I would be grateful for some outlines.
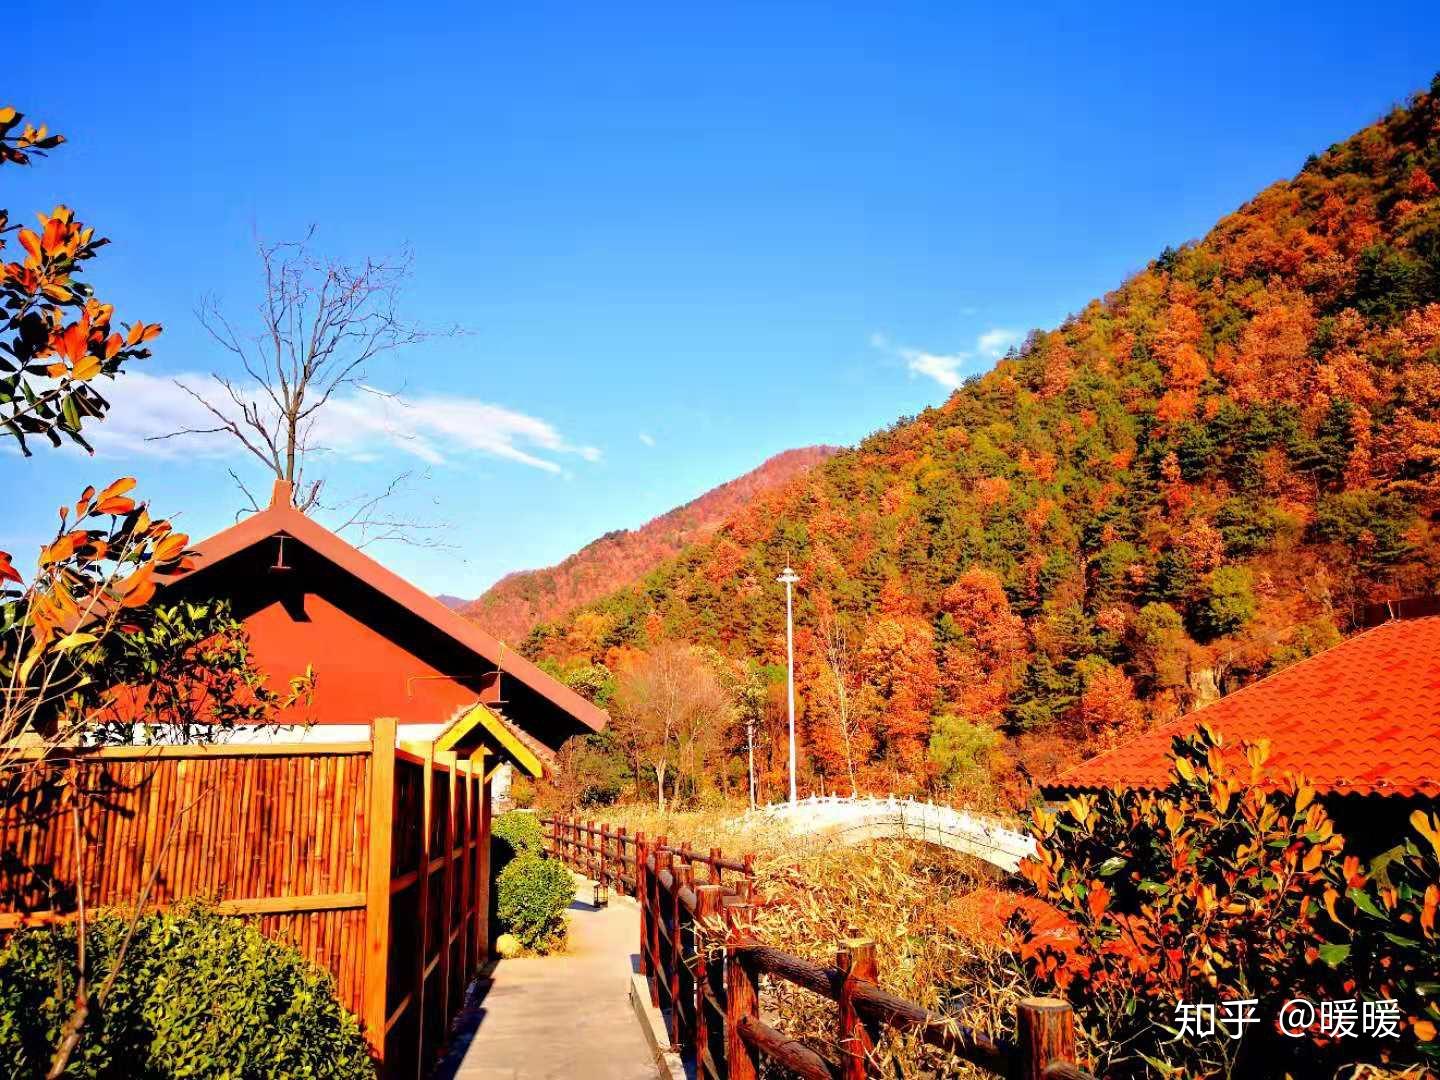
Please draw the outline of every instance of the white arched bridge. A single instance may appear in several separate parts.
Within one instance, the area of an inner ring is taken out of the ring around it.
[[[751,814],[788,827],[793,834],[844,843],[856,843],[875,838],[906,838],[934,844],[977,857],[1009,872],[1014,872],[1023,858],[1035,852],[1034,838],[1011,827],[1000,819],[933,803],[909,799],[865,797],[809,797],[794,804],[780,803],[758,808]]]

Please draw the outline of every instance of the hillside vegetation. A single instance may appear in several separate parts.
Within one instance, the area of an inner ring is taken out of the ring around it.
[[[787,484],[836,452],[837,447],[813,446],[789,450],[773,456],[758,467],[633,530],[615,530],[595,540],[554,567],[508,574],[474,602],[454,605],[474,621],[503,640],[520,641],[537,623],[556,619],[637,580],[691,544],[701,542],[763,492]]]
[[[1429,92],[1306,163],[1294,178],[1274,184],[1195,241],[1163,252],[1142,271],[1053,330],[1034,332],[1022,347],[944,402],[828,460],[799,483],[759,494],[727,525],[631,586],[531,634],[526,650],[593,684],[598,664],[617,670],[672,637],[773,666],[784,662],[784,595],[772,580],[789,559],[799,573],[796,645],[806,787],[845,788],[852,766],[861,788],[942,788],[1000,781],[1013,795],[1084,748],[1102,747],[1332,644],[1357,625],[1363,605],[1433,592],[1440,574],[1440,543],[1434,525],[1440,478],[1440,77]],[[743,725],[717,735],[716,761],[744,745]],[[761,763],[772,770],[783,759],[766,744]],[[768,718],[773,739],[780,715],[773,693]]]

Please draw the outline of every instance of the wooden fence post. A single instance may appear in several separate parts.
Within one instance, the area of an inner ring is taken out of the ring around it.
[[[392,716],[373,720],[368,801],[368,833],[366,879],[365,959],[362,1018],[372,1055],[379,1066],[383,1067],[388,1003],[388,967],[392,841],[395,792],[396,721]]]
[[[492,806],[492,780],[486,775],[485,762],[481,762],[480,803],[480,828],[476,861],[477,896],[476,901],[476,935],[477,967],[490,959],[491,850],[491,839],[493,815]]]
[[[597,879],[602,885],[609,886],[610,882],[607,876],[608,868],[607,849],[610,839],[610,829],[608,823],[602,823],[600,827],[599,848],[599,875]]]
[[[613,874],[617,891],[623,895],[625,891],[625,853],[628,837],[628,829],[623,826],[619,826],[615,838],[615,859]]]
[[[710,951],[711,942],[718,941],[716,924],[721,912],[722,890],[718,884],[704,884],[695,887],[697,900],[691,934],[696,961],[694,970],[695,994],[695,1049],[697,1077],[706,1077],[712,1073],[723,1075],[720,1070],[723,1059],[723,1040],[715,1038],[723,1029],[723,1025],[713,1018],[711,1000],[722,1000],[723,993],[717,992],[717,975],[722,966],[718,958],[712,961]],[[711,1058],[711,1068],[707,1070],[705,1063],[706,1054]]]
[[[711,847],[709,853],[710,859],[708,880],[712,883],[717,884],[722,884],[722,869],[718,862],[723,858],[722,850],[718,847]]]
[[[637,830],[634,846],[635,859],[634,870],[634,895],[639,907],[639,953],[640,973],[648,979],[650,974],[650,960],[648,952],[649,938],[649,893],[647,860],[649,851],[645,833]]]
[[[450,992],[452,956],[453,915],[456,884],[454,857],[458,771],[457,767],[458,757],[454,751],[436,755],[437,761],[445,765],[448,776],[445,807],[443,811],[445,822],[443,846],[443,873],[439,963],[435,969],[442,1016],[448,1018],[452,1013]]]
[[[426,1072],[426,1039],[427,1033],[425,995],[426,971],[430,949],[429,929],[431,840],[433,804],[434,748],[432,740],[427,746],[423,765],[420,846],[417,883],[417,935],[420,945],[415,958],[414,986],[412,992],[412,1002],[417,1030],[416,1047],[417,1053],[416,1076],[424,1076]]]
[[[857,980],[875,981],[877,970],[874,942],[866,938],[851,937],[844,940],[837,949],[836,967],[844,974],[839,997],[838,1041],[841,1057],[841,1080],[860,1080],[877,1075],[870,1063],[874,1043],[854,1004],[854,994]]]
[[[457,837],[460,854],[458,905],[457,951],[458,955],[456,966],[458,973],[459,1001],[463,1002],[472,971],[471,962],[471,936],[473,925],[471,904],[473,892],[472,872],[473,868],[472,843],[475,831],[473,791],[471,761],[467,758],[456,761],[456,781],[462,784],[459,803],[463,810],[463,829]]]
[[[692,1045],[693,1025],[694,982],[688,961],[689,948],[691,936],[687,928],[692,921],[682,899],[682,891],[693,885],[693,868],[689,863],[675,867],[674,875],[672,939],[672,958],[670,978],[673,1026],[673,1043],[679,1049]]]
[[[727,938],[725,973],[726,988],[725,1045],[728,1080],[759,1080],[759,1055],[740,1036],[741,1020],[758,1020],[759,1014],[757,981],[753,971],[739,954],[737,947],[749,923],[747,905],[726,906]]]
[[[651,944],[655,965],[651,978],[652,1003],[659,1008],[662,1004],[662,986],[667,996],[670,988],[668,953],[671,941],[666,929],[669,917],[670,908],[662,880],[662,874],[672,871],[673,855],[664,845],[665,838],[661,836],[655,857],[655,870],[651,880],[652,891],[650,928],[652,937]]]
[[[1075,1034],[1073,1013],[1068,1003],[1060,999],[1044,997],[1028,997],[1021,1000],[1017,1008],[1018,1080],[1043,1080],[1047,1068],[1055,1064],[1073,1064],[1075,1060]]]

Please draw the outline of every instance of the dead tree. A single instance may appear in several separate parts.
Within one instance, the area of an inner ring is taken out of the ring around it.
[[[210,388],[176,384],[202,407],[211,422],[160,435],[157,439],[220,434],[231,437],[275,478],[291,482],[296,507],[304,512],[320,506],[342,515],[341,528],[357,529],[368,543],[380,539],[414,539],[413,532],[436,528],[401,518],[386,517],[379,505],[402,486],[409,474],[394,478],[383,492],[329,505],[322,502],[323,477],[305,476],[308,459],[326,448],[315,440],[317,421],[329,403],[345,392],[385,394],[365,384],[369,363],[387,353],[423,341],[434,333],[400,318],[398,300],[411,271],[409,256],[351,263],[320,257],[312,248],[313,228],[302,241],[257,244],[263,279],[263,297],[258,309],[258,328],[237,328],[213,296],[204,298],[196,314],[207,333],[239,365],[239,372],[212,371]],[[255,511],[262,505],[233,468],[230,474]]]

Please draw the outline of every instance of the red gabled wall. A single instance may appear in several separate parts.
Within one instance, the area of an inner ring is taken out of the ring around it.
[[[171,586],[180,597],[205,602],[224,599],[248,630],[253,658],[277,692],[287,693],[290,679],[313,667],[317,684],[311,705],[292,709],[280,719],[285,723],[367,724],[380,715],[393,717],[403,724],[447,723],[461,707],[496,698],[494,666],[364,582],[355,578],[288,537],[280,560],[278,538],[271,538],[208,569],[203,569]]]
[[[306,621],[297,620],[281,601],[274,602],[244,618],[257,666],[270,675],[273,689],[284,690],[289,678],[312,664],[317,677],[313,702],[308,711],[316,722],[331,724],[366,724],[378,716],[394,716],[401,724],[448,722],[458,709],[474,703],[478,695],[474,685],[448,677],[462,673],[441,670],[356,620],[324,597],[310,592],[303,599]],[[305,722],[298,709],[283,718],[289,722]]]

